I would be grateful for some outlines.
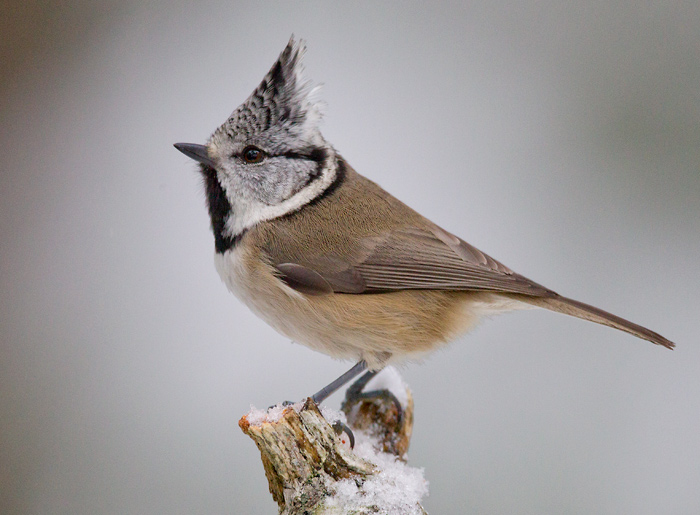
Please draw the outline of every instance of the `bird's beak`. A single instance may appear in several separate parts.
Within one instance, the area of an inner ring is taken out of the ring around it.
[[[210,167],[215,168],[213,160],[209,157],[207,147],[203,145],[188,143],[175,143],[174,147],[181,152],[192,159]]]

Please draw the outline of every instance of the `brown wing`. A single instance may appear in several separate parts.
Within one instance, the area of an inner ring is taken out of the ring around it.
[[[398,228],[377,236],[364,238],[357,244],[363,250],[357,254],[358,260],[351,262],[342,256],[324,255],[301,264],[294,264],[314,271],[302,273],[298,267],[290,283],[298,284],[303,277],[321,276],[335,293],[373,293],[411,289],[473,290],[515,293],[539,296],[551,294],[549,290],[521,276],[472,246],[434,225],[428,228],[406,227]],[[278,268],[290,270],[290,263],[283,263]]]
[[[517,274],[479,250],[456,237],[437,228],[430,230],[414,228],[405,228],[377,238],[372,251],[365,260],[357,264],[355,268],[365,280],[368,290],[420,289],[461,290],[481,290],[533,294],[543,293],[548,290]]]
[[[563,297],[516,273],[464,241],[438,227],[347,166],[344,161],[338,160],[342,178],[332,192],[315,201],[314,209],[304,209],[259,225],[248,234],[252,246],[258,246],[270,263],[276,266],[281,279],[300,292],[313,295],[336,293],[366,294],[415,289],[425,289],[500,292],[517,300],[619,329],[672,349],[673,343],[652,331],[594,307]]]

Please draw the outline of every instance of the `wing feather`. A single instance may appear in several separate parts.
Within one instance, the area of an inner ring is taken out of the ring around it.
[[[394,229],[378,236],[363,238],[357,245],[363,251],[356,253],[360,257],[352,262],[346,257],[330,254],[307,260],[302,265],[311,269],[325,280],[335,293],[375,293],[411,289],[455,290],[489,291],[544,296],[551,295],[551,291],[511,270],[479,250],[436,226],[424,229],[411,226]]]

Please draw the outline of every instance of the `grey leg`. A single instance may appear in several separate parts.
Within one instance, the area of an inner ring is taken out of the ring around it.
[[[332,382],[313,395],[312,398],[316,404],[320,404],[322,402],[329,396],[354,378],[362,372],[367,369],[367,363],[362,359],[349,370]]]
[[[374,390],[366,392],[363,392],[364,387],[368,384],[371,379],[377,375],[381,370],[381,369],[374,371],[368,371],[356,381],[347,389],[345,399],[340,409],[344,408],[345,404],[351,402],[356,402],[362,399],[384,398],[390,400],[396,407],[400,421],[403,416],[403,408],[401,404],[394,394],[388,390]]]
[[[379,373],[381,369],[377,370],[372,370],[368,371],[363,375],[349,387],[346,393],[346,398],[357,398],[362,392],[362,391],[369,381]]]

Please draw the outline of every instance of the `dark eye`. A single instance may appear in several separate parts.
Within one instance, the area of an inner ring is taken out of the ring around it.
[[[251,164],[260,162],[264,159],[265,155],[263,151],[258,148],[254,146],[248,146],[244,148],[242,154],[243,158],[246,162]]]

